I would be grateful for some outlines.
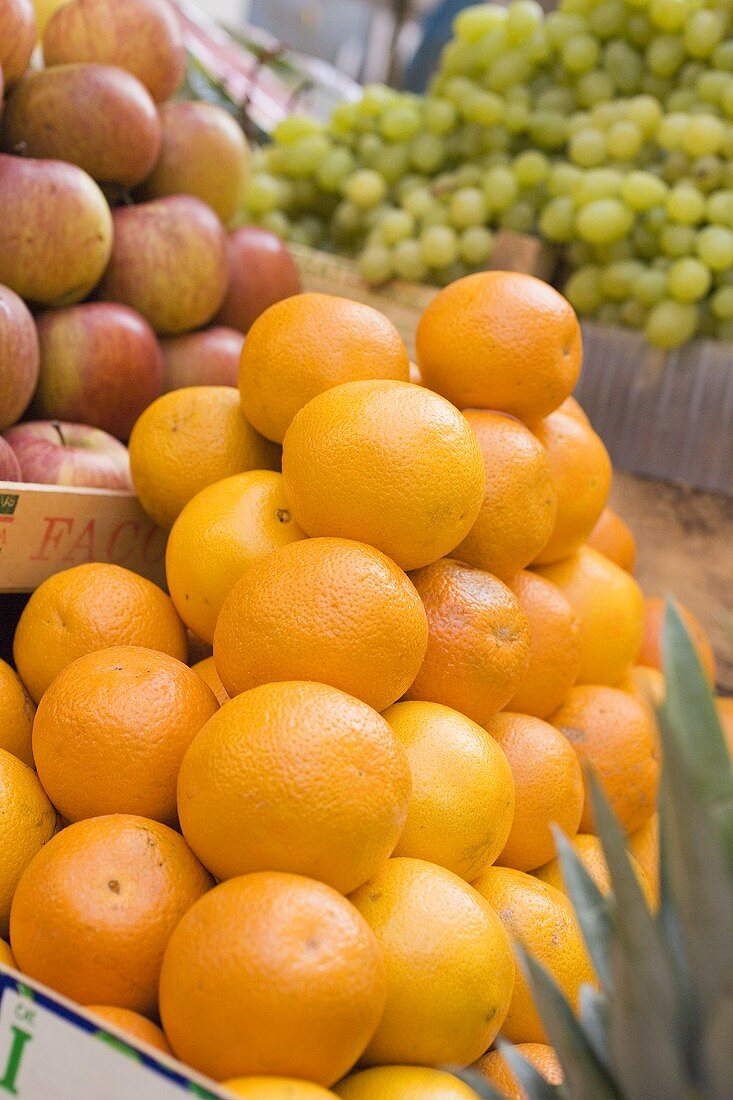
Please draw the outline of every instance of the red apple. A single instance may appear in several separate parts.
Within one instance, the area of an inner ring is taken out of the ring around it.
[[[7,428],[20,418],[29,404],[37,383],[39,372],[39,351],[38,340],[33,319],[24,302],[15,292],[4,286],[0,286],[0,430]]]
[[[87,425],[66,423],[55,421],[32,421],[19,424],[3,434],[15,453],[25,482],[51,485],[128,490],[132,489],[127,448],[121,442],[105,432]]]
[[[21,482],[23,479],[20,466],[13,450],[8,442],[0,435],[0,481]]]
[[[123,440],[127,439],[139,414],[161,394],[164,362],[155,334],[143,317],[128,307],[115,303],[98,303],[94,302],[43,313],[37,319],[41,358],[40,378],[33,405],[33,414],[41,419],[56,419],[93,425]]]
[[[216,323],[235,328],[246,333],[259,315],[272,304],[302,291],[300,273],[294,260],[284,243],[274,234],[260,227],[246,226],[230,232],[228,242],[230,277],[229,287],[223,303],[215,318]]]
[[[238,383],[239,361],[244,341],[244,334],[233,329],[218,326],[200,331],[160,340],[164,360],[163,383],[163,392],[185,387],[206,385],[211,386],[222,385],[236,387]]]
[[[3,0],[0,4],[0,64],[2,68],[6,85],[10,86],[23,75],[28,67],[37,38],[37,29],[34,8],[31,0]]]

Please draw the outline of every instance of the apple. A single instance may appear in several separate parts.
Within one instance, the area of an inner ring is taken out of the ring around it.
[[[25,482],[51,485],[132,490],[128,452],[124,444],[107,433],[87,425],[52,421],[29,421],[17,425],[5,432],[3,436],[14,452]]]
[[[194,195],[210,205],[225,225],[229,224],[239,211],[249,171],[249,150],[242,128],[227,111],[217,105],[200,102],[179,101],[164,104],[160,109],[162,128],[162,145],[159,158],[152,173],[140,189],[140,198],[151,199],[176,194]]]
[[[0,435],[0,481],[4,481],[19,482],[23,481],[20,465],[10,444]]]
[[[37,40],[37,29],[33,5],[30,0],[3,0],[0,4],[0,67],[2,68],[5,84],[9,87],[23,75],[27,69]]]
[[[216,323],[235,328],[246,333],[259,315],[276,302],[302,291],[302,283],[298,267],[284,243],[270,231],[254,226],[244,226],[229,233],[228,247],[230,276],[228,290],[216,318]]]
[[[142,83],[129,73],[112,66],[90,63],[64,65],[27,73],[12,89],[7,101],[2,126],[2,145],[7,152],[19,152],[28,157],[59,159],[75,164],[99,182],[115,183],[128,188],[134,187],[150,173],[157,160],[161,145],[161,124],[156,105]]]
[[[244,343],[244,335],[236,330],[219,326],[215,326],[201,331],[163,339],[160,343],[164,360],[163,381],[163,392],[191,386],[237,386],[241,351]]]
[[[40,348],[40,377],[31,412],[38,418],[85,423],[101,429],[123,440],[127,439],[139,414],[160,395],[163,375],[163,359],[155,334],[143,317],[128,307],[113,303],[92,302],[44,313],[36,317]]]
[[[0,154],[0,284],[5,284],[27,301],[48,306],[62,306],[74,303],[88,296],[101,277],[109,259],[112,246],[112,216],[101,190],[88,174],[76,166],[55,160],[36,160]]]
[[[25,411],[33,395],[39,375],[39,351],[38,338],[32,316],[22,299],[7,287],[0,286],[0,431],[15,423]]]
[[[226,235],[214,211],[199,199],[178,195],[138,205],[117,208],[114,212],[114,241],[110,262],[98,289],[98,296],[104,300],[124,303],[140,312],[160,335],[171,335],[199,328],[207,324],[219,308],[226,292],[228,275]]]
[[[43,36],[43,48],[46,67],[77,62],[98,62],[117,66],[135,75],[146,87],[156,102],[164,102],[174,94],[182,82],[185,73],[186,55],[181,25],[173,7],[165,0],[69,0],[50,18]]]

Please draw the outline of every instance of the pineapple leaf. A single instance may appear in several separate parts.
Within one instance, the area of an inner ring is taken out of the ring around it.
[[[706,1100],[726,1100],[730,1097],[733,1078],[733,1043],[730,1038],[733,1034],[733,973],[729,977],[728,988],[710,1013],[701,1044],[701,1075],[703,1079]]]
[[[601,983],[606,990],[611,990],[610,946],[613,931],[610,906],[578,857],[571,843],[559,828],[553,826],[553,836],[561,865],[564,882],[571,900],[596,972]]]
[[[587,1039],[567,1000],[545,967],[541,964],[519,944],[515,944],[515,948],[530,985],[534,999],[552,1044],[558,1054],[565,1077],[563,1094],[569,1100],[623,1100]]]
[[[468,1085],[476,1094],[482,1100],[505,1100],[503,1093],[500,1093],[491,1086],[488,1081],[474,1070],[470,1069],[460,1069],[448,1068],[447,1071]]]
[[[613,996],[610,1000],[610,1044],[616,1076],[628,1100],[657,1100],[661,1096],[673,1100],[684,1096],[685,1069],[681,1049],[683,1025],[679,1008],[679,986],[675,979],[674,962],[648,909],[638,881],[630,862],[621,828],[594,775],[590,772],[588,777],[597,831],[601,839],[613,887],[613,914],[615,934],[612,943]]]
[[[506,1041],[499,1040],[498,1046],[518,1081],[530,1100],[557,1100],[562,1094],[561,1088],[556,1085],[551,1085],[519,1052],[514,1045]]]
[[[609,1042],[609,1008],[608,997],[588,984],[581,985],[579,1000],[579,1016],[587,1039],[598,1059],[611,1075],[613,1071],[610,1059]]]

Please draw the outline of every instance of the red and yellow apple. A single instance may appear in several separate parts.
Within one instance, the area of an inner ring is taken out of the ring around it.
[[[21,482],[23,479],[20,466],[13,450],[7,441],[0,435],[0,481]]]
[[[241,352],[244,342],[244,335],[236,330],[219,326],[214,326],[200,331],[162,339],[160,343],[164,359],[163,392],[190,386],[237,386]]]
[[[27,307],[20,297],[7,287],[0,285],[0,431],[12,425],[22,416],[31,400],[38,380],[39,370],[39,348],[35,324]]]
[[[296,263],[284,243],[274,234],[260,227],[246,226],[230,232],[228,243],[229,265],[230,272],[228,289],[222,305],[216,316],[216,323],[234,328],[246,333],[259,315],[272,304],[302,291],[302,282]]]
[[[23,75],[27,69],[37,40],[37,29],[34,9],[31,0],[3,0],[0,4],[0,62],[6,86],[9,87]]]
[[[87,425],[73,424],[55,421],[29,421],[17,425],[4,433],[5,440],[13,450],[25,482],[51,485],[128,490],[132,488],[127,447],[107,433]]]

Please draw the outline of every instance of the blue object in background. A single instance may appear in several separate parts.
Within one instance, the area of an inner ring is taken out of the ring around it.
[[[421,43],[412,60],[406,68],[403,84],[405,89],[414,92],[424,92],[437,68],[439,56],[443,48],[452,36],[452,23],[458,13],[465,8],[474,5],[477,0],[442,0],[423,20],[423,33]]]

